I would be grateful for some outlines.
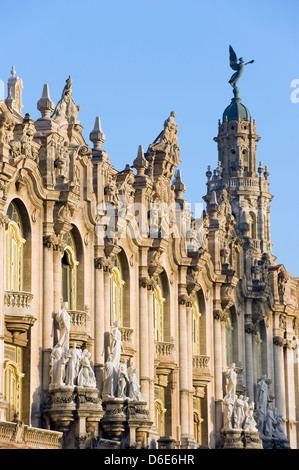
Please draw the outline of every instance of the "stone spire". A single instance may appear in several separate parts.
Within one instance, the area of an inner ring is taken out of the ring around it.
[[[94,146],[94,150],[101,150],[102,143],[104,143],[106,139],[106,137],[102,130],[101,125],[101,121],[99,116],[97,116],[95,120],[94,128],[89,137],[90,137],[91,142],[93,142]]]
[[[148,166],[148,162],[145,157],[144,154],[143,146],[139,144],[137,156],[133,163],[133,167],[136,168],[138,176],[143,176],[145,171]]]
[[[55,108],[54,103],[50,98],[49,88],[48,84],[44,84],[42,96],[38,102],[37,105],[37,109],[41,112],[42,116],[42,119],[46,119],[47,120],[51,119],[50,114],[53,112]]]
[[[22,95],[23,83],[22,79],[16,76],[16,71],[14,66],[12,66],[11,75],[12,76],[8,78],[8,96],[6,100],[5,101],[8,106],[22,115],[22,107],[23,109],[22,100]]]

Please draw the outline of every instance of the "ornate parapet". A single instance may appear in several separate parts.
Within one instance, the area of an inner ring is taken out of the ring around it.
[[[61,439],[63,434],[60,432],[43,429],[39,428],[35,428],[25,425],[21,422],[2,422],[0,424],[0,449],[11,448],[41,449],[61,449]]]
[[[133,335],[133,331],[135,331],[131,328],[125,327],[120,327],[121,337],[122,342],[125,352],[124,356],[127,357],[133,357],[136,351],[133,347],[132,337]]]

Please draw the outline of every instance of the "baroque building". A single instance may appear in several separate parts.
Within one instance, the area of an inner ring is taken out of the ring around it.
[[[269,171],[257,158],[256,124],[234,88],[234,96],[218,124],[216,169],[207,171],[207,191],[204,196],[205,208],[200,218],[195,218],[184,196],[185,188],[179,167],[180,159],[175,112],[171,112],[160,133],[146,151],[139,145],[135,160],[122,171],[116,171],[103,147],[106,138],[98,116],[90,136],[90,147],[84,140],[78,114],[80,110],[73,99],[71,76],[66,80],[61,99],[55,107],[46,84],[36,105],[42,116],[35,121],[22,111],[22,82],[13,68],[8,83],[8,96],[0,107],[0,447],[47,448],[228,448],[233,434],[234,447],[299,447],[298,330],[298,312],[299,280],[291,276],[284,266],[275,262],[270,233],[270,212]],[[245,405],[252,402],[251,416]]]

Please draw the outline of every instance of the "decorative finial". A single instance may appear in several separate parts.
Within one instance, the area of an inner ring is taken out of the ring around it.
[[[244,67],[245,65],[250,64],[254,62],[254,60],[248,61],[250,62],[245,63],[242,57],[238,59],[236,54],[230,44],[229,47],[229,63],[231,68],[236,71],[232,76],[229,81],[229,84],[235,89],[238,81],[243,73]],[[236,90],[239,92],[238,88]]]
[[[101,121],[99,116],[97,116],[95,120],[94,128],[92,132],[90,134],[90,140],[93,142],[94,146],[94,150],[101,150],[101,146],[103,142],[104,143],[106,139],[106,137],[101,128]]]
[[[16,72],[14,64],[12,67],[11,74],[13,77],[16,75]]]
[[[143,176],[146,168],[148,167],[148,162],[145,157],[144,154],[143,146],[139,144],[138,149],[137,156],[133,163],[133,167],[137,169],[137,172],[138,176]]]
[[[43,89],[42,96],[38,102],[37,105],[37,109],[41,112],[43,120],[44,119],[50,119],[50,115],[52,111],[53,112],[54,108],[54,104],[52,100],[50,98],[49,88],[48,84],[44,84]]]

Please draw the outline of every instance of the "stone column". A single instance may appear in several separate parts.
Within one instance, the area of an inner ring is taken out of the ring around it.
[[[98,389],[102,392],[102,368],[105,362],[105,357],[104,334],[105,334],[104,321],[105,302],[104,295],[104,276],[102,258],[97,258],[95,261],[95,307],[94,311],[95,333],[95,371]]]
[[[286,387],[286,412],[287,424],[286,429],[290,444],[291,448],[296,448],[297,443],[296,420],[296,409],[295,392],[296,386],[294,370],[294,346],[292,338],[292,334],[287,340],[285,354],[285,365]]]
[[[253,371],[253,334],[254,330],[251,322],[245,322],[245,347],[246,369],[246,382],[247,394],[250,400],[250,401],[254,401],[254,394]]]
[[[140,378],[141,392],[145,401],[149,404],[149,384],[150,380],[149,375],[149,339],[148,296],[148,291],[149,279],[144,277],[140,277],[139,282],[139,350],[140,358],[139,362],[140,366]]]
[[[180,376],[179,374],[180,382],[180,409],[181,431],[181,439],[183,443],[184,440],[189,438],[189,394],[188,371],[188,349],[187,322],[186,301],[183,295],[179,299],[179,360]]]
[[[43,329],[43,390],[47,390],[50,382],[50,377],[49,373],[50,369],[50,357],[51,351],[54,346],[54,288],[53,246],[51,237],[44,237],[43,254],[43,323],[42,321]]]
[[[187,326],[187,333],[188,365],[188,376],[189,398],[189,437],[193,437],[194,433],[193,416],[193,374],[192,351],[192,313],[191,308],[192,304],[188,302],[186,306]]]
[[[5,421],[6,417],[6,410],[8,406],[4,398],[4,376],[3,372],[4,360],[4,330],[5,324],[4,301],[4,288],[5,266],[4,262],[5,258],[5,246],[4,242],[5,236],[5,225],[9,222],[8,218],[4,215],[0,214],[0,273],[0,421]]]
[[[215,410],[216,432],[216,443],[219,439],[218,435],[223,424],[222,406],[223,394],[223,384],[222,361],[221,321],[221,316],[222,312],[218,310],[214,310],[214,368],[215,378],[214,382],[215,390]]]
[[[104,336],[105,356],[109,353],[108,352],[108,348],[110,348],[110,325],[111,321],[110,317],[111,313],[110,311],[111,307],[111,292],[110,294],[111,286],[111,267],[108,261],[106,259],[104,266],[104,271],[103,275],[104,279]],[[105,357],[105,361],[108,358]]]
[[[283,354],[284,338],[278,336],[274,336],[273,340],[274,344],[273,348],[274,348],[273,354],[274,356],[274,378],[275,378],[274,382],[275,404],[276,408],[283,414],[283,418],[285,419],[284,394],[284,387],[283,381],[284,373]]]
[[[150,419],[155,422],[154,394],[154,390],[155,372],[154,360],[156,353],[155,349],[154,334],[153,309],[153,286],[149,284],[148,289],[148,333],[149,355],[149,407]]]
[[[53,260],[54,282],[54,311],[56,315],[59,311],[61,307],[62,299],[62,271],[61,260],[63,253],[63,246],[58,244],[55,248],[53,254]]]

